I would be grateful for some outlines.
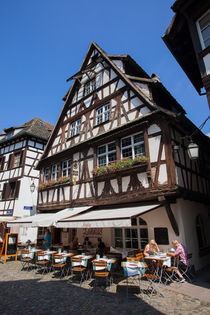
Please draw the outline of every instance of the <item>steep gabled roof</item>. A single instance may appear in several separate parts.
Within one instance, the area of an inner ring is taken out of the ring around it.
[[[46,140],[50,137],[49,136],[53,129],[53,125],[52,125],[41,119],[37,117],[36,117],[22,125],[13,127],[6,128],[4,129],[2,134],[1,135],[5,136],[10,132],[20,129],[21,130],[14,135],[9,138],[5,138],[0,141],[0,145],[1,144],[5,143],[14,139],[25,135],[29,135],[35,137],[45,140]]]
[[[139,75],[139,78],[146,80],[153,84],[157,84],[157,80],[150,78],[148,74],[128,55],[115,55],[109,55],[94,42],[91,42],[85,57],[82,63],[78,72],[67,80],[68,81],[75,78],[81,77],[85,70],[91,66],[88,62],[93,50],[97,50],[103,58],[111,67],[122,80],[132,89],[145,105],[146,105],[152,110],[159,110],[168,115],[175,117],[178,112],[185,114],[185,111],[162,85],[158,88],[163,93],[165,93],[166,99],[169,95],[171,101],[173,98],[173,105],[171,108],[166,106],[160,102],[156,102],[152,100],[137,87],[127,74],[122,72],[116,65],[113,60],[118,58],[124,60],[127,64],[127,68],[129,66],[136,67],[136,75]],[[50,146],[53,140],[54,134],[56,134],[61,122],[63,114],[73,97],[75,89],[79,83],[78,80],[75,80],[71,87],[64,97],[65,102],[58,119],[53,132],[50,137],[42,157],[42,159],[46,157]],[[156,97],[157,101],[159,99]]]

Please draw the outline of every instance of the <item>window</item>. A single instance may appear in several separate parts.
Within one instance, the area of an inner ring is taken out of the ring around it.
[[[144,249],[146,244],[148,243],[148,231],[147,224],[143,219],[139,218],[133,218],[131,219],[132,227],[130,228],[118,228],[114,229],[114,241],[115,247],[127,249],[138,249],[136,248]]]
[[[76,121],[71,124],[70,131],[70,137],[73,137],[79,134],[80,130],[81,122],[81,120],[78,120]]]
[[[53,165],[51,171],[51,179],[53,180],[57,180],[58,178],[58,165],[56,164],[57,165]]]
[[[49,168],[45,168],[47,169],[44,169],[44,182],[48,182],[49,180]]]
[[[99,166],[106,165],[107,165],[115,161],[116,161],[116,146],[114,142],[110,143],[102,146],[99,146],[97,149],[97,154],[98,164]]]
[[[127,157],[133,158],[138,155],[146,154],[145,153],[144,138],[143,133],[140,133],[138,134],[124,138],[121,141],[121,150],[122,158],[129,158]]]
[[[62,177],[65,177],[70,176],[71,172],[71,160],[67,160],[67,161],[62,162]]]
[[[84,86],[84,96],[88,95],[89,94],[96,89],[96,82],[95,78],[93,79],[92,80],[87,82]]]
[[[115,247],[122,248],[123,248],[123,236],[122,229],[120,228],[116,228],[114,232],[115,232]]]
[[[19,152],[15,154],[14,155],[13,167],[19,167],[20,165],[21,157],[21,153]]]
[[[197,25],[198,32],[201,43],[202,48],[204,49],[210,46],[210,10],[198,20]]]
[[[98,125],[109,120],[110,116],[110,104],[107,104],[103,106],[96,110],[96,125]]]
[[[11,182],[5,183],[3,189],[2,195],[2,199],[13,199],[18,198],[20,185],[20,181],[13,181]]]
[[[168,233],[168,229],[166,228],[154,228],[154,234],[156,243],[160,245],[167,245],[169,244]]]
[[[196,218],[196,229],[197,237],[199,248],[203,248],[207,245],[207,241],[206,237],[205,230],[202,218],[199,214]]]

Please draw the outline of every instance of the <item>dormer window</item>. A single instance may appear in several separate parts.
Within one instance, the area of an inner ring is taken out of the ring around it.
[[[98,125],[107,121],[109,121],[110,117],[110,104],[107,104],[103,106],[96,110],[96,124]]]
[[[7,133],[6,138],[8,139],[12,137],[13,133],[13,131],[11,131]]]
[[[210,10],[202,16],[197,22],[197,27],[200,40],[202,48],[203,49],[208,48],[206,47],[210,46]]]
[[[84,86],[84,96],[88,95],[89,94],[96,89],[96,82],[95,78],[87,82]]]
[[[80,131],[81,121],[80,119],[76,121],[71,124],[70,131],[70,137],[73,137],[79,134]]]

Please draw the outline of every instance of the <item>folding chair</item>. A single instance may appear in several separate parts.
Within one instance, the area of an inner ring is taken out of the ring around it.
[[[37,260],[36,264],[39,269],[43,275],[46,271],[46,274],[49,270],[51,260],[50,262],[50,255],[47,254],[43,252],[37,252],[36,257],[37,255]]]
[[[82,264],[82,258],[77,258],[73,257],[71,260],[71,271],[72,277],[75,273],[75,275],[80,277],[80,286],[81,286],[83,281],[84,281],[86,273],[86,266],[85,268]]]
[[[140,261],[144,261],[144,256],[143,252],[141,253],[137,253],[136,255],[136,259],[138,259]]]
[[[192,282],[192,278],[194,277],[192,273],[191,274],[192,265],[190,264],[185,267],[187,268],[183,268],[181,264],[180,263],[179,261],[178,268],[181,274],[187,281]],[[192,253],[191,253],[187,255],[187,259],[188,261],[192,259]]]
[[[65,276],[67,263],[66,264],[67,257],[63,257],[62,255],[56,254],[53,257],[53,271],[59,270],[60,272],[60,278],[61,278]]]
[[[108,284],[110,288],[113,282],[113,280],[110,271],[108,271],[108,265],[106,261],[93,261],[92,264],[93,264],[94,278],[95,278],[94,285],[94,290],[96,290],[97,285],[101,282],[105,283],[105,290],[106,290],[108,286]]]
[[[29,252],[29,250],[22,250],[21,253],[21,259],[22,269],[20,270],[24,270],[26,266],[26,268],[28,271],[31,267],[32,269],[32,265],[34,262],[34,252]]]
[[[159,293],[160,296],[164,297],[164,295],[161,291],[159,287],[159,286],[161,282],[161,275],[157,272],[151,273],[151,270],[145,262],[144,264],[146,269],[145,273],[142,277],[142,279],[146,279],[147,280],[149,284],[146,290],[147,292],[150,288],[151,290],[150,295],[150,299],[151,299],[154,292]],[[156,262],[156,268],[162,268],[162,262]],[[159,264],[161,265],[158,265]]]

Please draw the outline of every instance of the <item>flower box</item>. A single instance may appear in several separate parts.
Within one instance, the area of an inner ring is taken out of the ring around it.
[[[39,191],[44,190],[46,189],[54,186],[63,184],[71,182],[71,178],[69,177],[61,177],[57,180],[52,180],[45,183],[41,183],[38,187],[38,189]]]

